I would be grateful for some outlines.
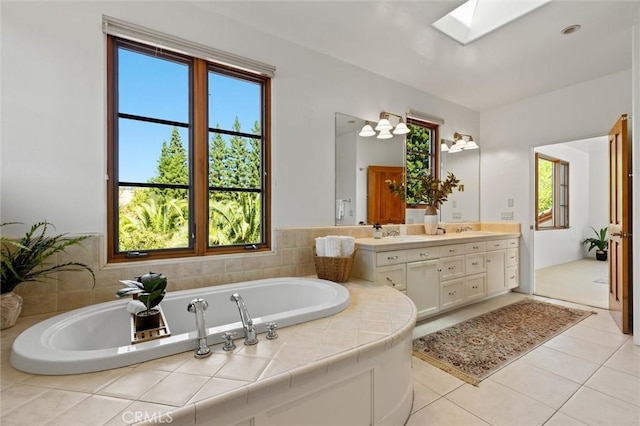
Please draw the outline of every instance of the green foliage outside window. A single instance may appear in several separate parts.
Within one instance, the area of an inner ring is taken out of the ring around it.
[[[219,132],[210,138],[209,161],[209,246],[257,243],[261,242],[261,201],[258,192],[234,191],[228,189],[261,189],[261,167],[260,139],[233,135],[226,141]],[[189,247],[189,194],[187,189],[173,188],[120,188],[119,250],[123,252],[175,248]],[[149,183],[189,185],[188,155],[178,132],[174,126],[169,143],[163,142],[156,175],[149,179]],[[260,125],[255,122],[251,134],[260,135]],[[234,131],[241,133],[241,125],[236,117]]]
[[[407,205],[417,205],[423,203],[415,194],[422,193],[421,183],[425,173],[431,173],[432,166],[431,145],[431,139],[432,129],[420,126],[413,125],[409,125],[410,131],[406,139],[406,184],[407,190],[406,201]]]
[[[553,205],[553,162],[540,158],[538,161],[538,212],[541,214],[550,210]]]

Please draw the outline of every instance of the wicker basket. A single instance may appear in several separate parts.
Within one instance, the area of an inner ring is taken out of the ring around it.
[[[320,257],[316,255],[314,257],[315,268],[317,273],[318,278],[328,280],[339,283],[344,283],[349,279],[355,255],[355,251],[351,257]]]

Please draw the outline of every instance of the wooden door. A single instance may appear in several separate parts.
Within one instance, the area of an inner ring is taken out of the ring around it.
[[[367,208],[367,220],[369,224],[379,223],[384,224],[392,223],[397,224],[405,223],[405,204],[403,200],[391,192],[385,182],[387,180],[394,180],[397,182],[402,182],[404,178],[403,176],[404,168],[399,166],[368,166],[368,173]]]
[[[625,113],[616,123],[609,133],[610,194],[609,213],[610,218],[609,233],[609,305],[611,315],[623,333],[630,333],[632,322],[632,307],[630,293],[630,288],[632,281],[631,240],[632,233],[631,224],[632,199],[631,176],[631,142],[628,136],[628,123],[627,116]]]

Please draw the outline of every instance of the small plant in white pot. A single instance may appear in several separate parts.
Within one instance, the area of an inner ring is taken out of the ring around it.
[[[127,309],[130,313],[134,314],[135,330],[140,331],[159,328],[161,324],[161,311],[155,308],[163,299],[166,293],[167,279],[164,275],[157,273],[150,272],[137,278],[137,280],[121,280],[120,282],[127,286],[117,291],[116,296],[121,297],[131,295],[135,298],[128,304]]]

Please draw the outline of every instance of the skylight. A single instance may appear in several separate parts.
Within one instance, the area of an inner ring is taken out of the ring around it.
[[[520,1],[498,0],[469,0],[431,25],[463,45],[466,45],[500,27],[530,12],[552,0],[528,0]]]

